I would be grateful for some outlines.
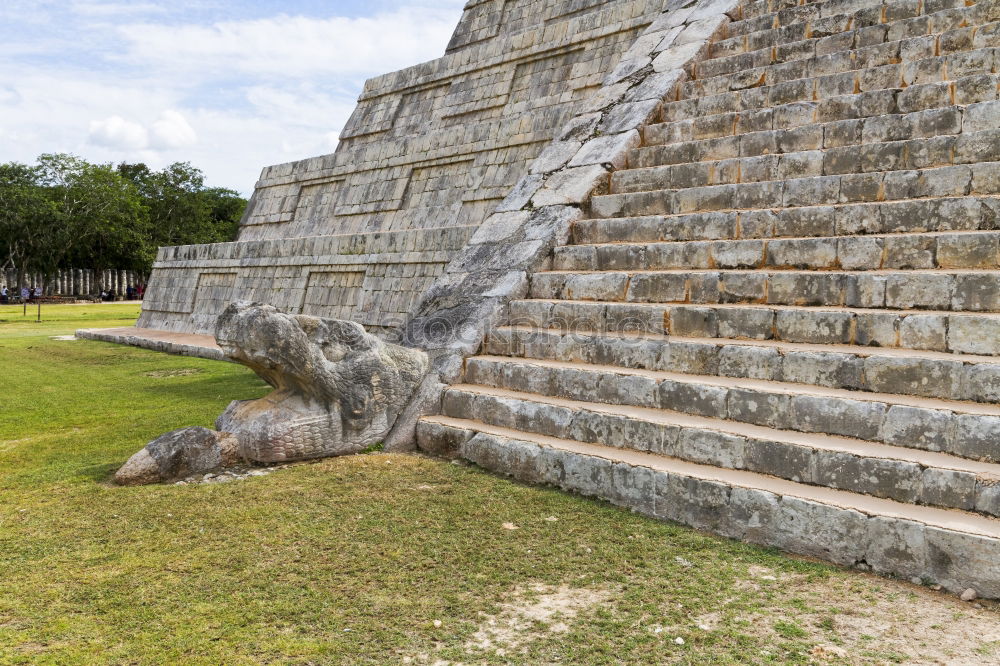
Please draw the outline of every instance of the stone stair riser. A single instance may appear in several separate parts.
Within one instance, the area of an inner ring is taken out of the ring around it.
[[[818,206],[928,198],[963,197],[970,195],[992,195],[1000,193],[1000,161],[913,170],[895,169],[850,174],[794,178],[783,180],[755,182],[595,196],[591,202],[592,214],[601,218],[665,215],[745,209],[762,209]],[[888,153],[886,159],[894,159],[895,153]]]
[[[772,180],[802,178],[810,175],[873,174],[878,172],[929,169],[997,160],[996,141],[1000,135],[995,124],[1000,115],[998,102],[983,102],[965,108],[972,119],[965,132],[928,137],[877,142],[863,142],[864,121],[846,120],[800,126],[784,130],[766,129],[717,137],[642,147],[633,151],[628,158],[630,170],[615,176],[615,193],[625,190],[646,191],[671,187],[700,187],[702,182],[763,182],[768,174],[775,176]],[[892,119],[869,124],[885,137],[906,136],[907,127],[892,127]],[[945,121],[948,114],[931,111],[921,111],[937,120]],[[658,167],[675,167],[645,171]]]
[[[618,366],[624,368],[802,383],[831,388],[969,401],[984,403],[1000,402],[1000,362],[977,363],[937,358],[862,354],[858,352],[796,350],[724,340],[691,340],[668,338],[653,339],[632,336],[624,337],[578,332],[566,334],[556,331],[521,329],[497,329],[490,337],[485,348],[489,353],[568,362]]]
[[[644,271],[686,269],[799,269],[865,271],[920,269],[991,269],[1000,266],[1000,232],[978,232],[974,233],[902,234],[887,236],[831,237],[761,240],[671,242],[648,244],[577,245],[556,248],[552,268],[557,271]]]
[[[950,315],[946,313],[892,312],[809,309],[791,309],[744,306],[728,307],[637,305],[593,302],[524,300],[511,303],[509,320],[510,326],[549,329],[571,332],[641,333],[704,338],[724,338],[732,340],[766,340],[823,345],[853,345],[865,347],[892,348],[984,355],[1000,355],[1000,318],[990,315]]]
[[[815,206],[786,209],[695,213],[672,216],[657,216],[589,219],[577,222],[573,230],[573,240],[575,244],[632,243],[671,241],[763,239],[786,237],[806,237],[868,235],[915,232],[994,230],[1000,227],[1000,199],[992,197],[962,197],[828,206]]]
[[[909,309],[966,312],[1000,312],[1000,272],[972,271],[956,273],[919,271],[871,273],[777,271],[730,271],[651,272],[537,273],[531,277],[531,298],[628,302],[629,303],[698,304],[733,303],[808,306],[826,306],[881,309]]]

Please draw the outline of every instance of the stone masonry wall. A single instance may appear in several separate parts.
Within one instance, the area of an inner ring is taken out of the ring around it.
[[[594,94],[628,48],[662,10],[664,0],[472,0],[443,58],[369,80],[334,154],[265,168],[249,205],[237,240],[246,247],[166,248],[157,259],[140,326],[187,332],[210,332],[214,316],[228,299],[260,300],[294,312],[336,317],[349,315],[369,327],[398,326],[417,296],[439,275],[463,244],[452,242],[460,236],[466,239],[506,196],[580,104]],[[352,234],[374,234],[391,246],[400,244],[385,234],[421,239],[402,260],[392,252],[369,252],[364,260],[344,260],[344,253],[313,252],[313,244],[351,245]],[[426,235],[407,236],[413,230],[426,230]],[[385,283],[398,293],[386,295]],[[317,240],[334,235],[341,240]]]
[[[474,229],[467,226],[397,232],[301,238],[287,241],[262,241],[161,248],[155,274],[146,294],[140,327],[180,332],[211,331],[218,313],[233,300],[247,300],[271,304],[286,312],[353,320],[376,332],[398,328],[422,292],[440,275],[453,255],[464,246]]]

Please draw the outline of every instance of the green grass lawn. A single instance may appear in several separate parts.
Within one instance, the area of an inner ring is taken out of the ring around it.
[[[95,342],[54,340],[77,329],[128,325],[138,313],[135,305],[45,306],[41,324],[23,320],[20,308],[0,308],[0,656],[0,663],[64,664],[421,663],[903,663],[918,657],[996,663],[1000,618],[993,607],[977,607],[913,586],[796,559],[636,516],[596,501],[510,482],[470,467],[417,456],[374,454],[301,465],[231,484],[118,488],[108,483],[115,469],[150,439],[175,427],[210,424],[230,400],[262,396],[267,389],[252,373],[237,365],[171,356]]]

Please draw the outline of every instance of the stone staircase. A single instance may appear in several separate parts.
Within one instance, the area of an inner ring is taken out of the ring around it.
[[[592,197],[590,218],[574,225],[571,244],[555,249],[550,270],[532,275],[530,297],[511,303],[508,324],[492,332],[481,354],[467,360],[464,383],[448,388],[439,416],[424,418],[418,427],[419,445],[429,452],[460,456],[493,470],[603,498],[649,515],[831,561],[1000,598],[1000,176],[1000,2],[953,0],[830,0],[808,3],[759,0],[747,3],[654,122],[644,128],[642,144],[612,176],[608,193]]]

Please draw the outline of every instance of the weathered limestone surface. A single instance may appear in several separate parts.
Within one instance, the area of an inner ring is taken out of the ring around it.
[[[217,431],[191,427],[162,436],[133,457],[115,476],[119,483],[132,484],[172,479],[227,466],[238,461],[264,463],[295,461],[357,453],[382,441],[427,370],[427,358],[423,352],[386,343],[352,322],[282,314],[270,306],[236,303],[229,306],[217,320],[216,340],[228,359],[250,367],[275,390],[259,400],[233,402],[216,422]]]
[[[231,435],[200,427],[193,427],[176,430],[161,436],[134,455],[115,475],[115,481],[121,485],[144,485],[177,479],[230,466],[242,460],[236,438]]]

